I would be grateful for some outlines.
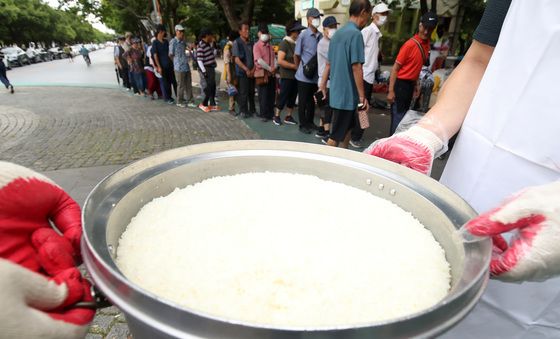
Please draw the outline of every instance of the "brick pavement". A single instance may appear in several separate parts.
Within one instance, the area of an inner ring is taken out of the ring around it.
[[[258,134],[254,132],[242,122],[223,112],[204,113],[199,110],[181,108],[161,102],[133,96],[121,90],[96,88],[48,87],[23,87],[18,89],[17,95],[2,94],[0,102],[0,160],[11,161],[40,171],[122,164],[168,149],[186,145],[220,140],[249,139],[258,138]]]

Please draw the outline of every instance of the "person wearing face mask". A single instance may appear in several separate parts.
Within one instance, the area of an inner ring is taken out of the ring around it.
[[[326,97],[326,84],[330,76],[330,89],[329,104],[333,111],[331,131],[327,144],[335,147],[340,144],[347,149],[352,128],[358,123],[357,114],[357,109],[368,111],[369,104],[365,97],[363,83],[363,71],[362,66],[365,61],[364,48],[364,42],[360,30],[366,26],[369,20],[371,11],[371,3],[367,0],[352,0],[349,9],[349,22],[337,31],[331,39],[328,55],[328,61],[320,85],[320,91]]]
[[[399,52],[391,72],[389,84],[389,92],[386,100],[391,104],[391,121],[390,134],[392,135],[407,111],[409,110],[414,94],[418,85],[418,80],[422,67],[429,60],[430,42],[430,37],[437,24],[438,20],[437,15],[432,12],[428,12],[421,16],[418,33],[404,43]]]
[[[307,13],[307,20],[308,28],[303,31],[297,38],[294,58],[295,63],[299,66],[295,76],[298,82],[298,97],[299,103],[298,108],[299,122],[300,124],[299,128],[302,133],[309,134],[318,127],[314,124],[315,104],[313,96],[317,90],[318,78],[317,49],[318,42],[322,38],[322,34],[317,30],[320,25],[320,18],[322,15],[317,8],[310,8]]]
[[[267,122],[273,118],[274,112],[275,88],[276,88],[275,75],[276,69],[274,49],[270,43],[270,36],[267,24],[261,23],[258,28],[258,41],[253,47],[253,51],[255,70],[254,74],[257,87],[260,110],[260,115],[263,122]]]
[[[330,40],[337,30],[339,24],[334,16],[328,16],[323,21],[323,29],[324,37],[319,41],[317,56],[318,60],[319,78],[319,83],[321,83],[328,60],[328,55]],[[332,116],[332,110],[326,101],[321,108],[321,114],[319,131],[315,135],[316,137],[321,138],[323,143],[327,143]],[[327,96],[328,97],[329,82],[327,79]]]
[[[380,49],[379,48],[379,40],[382,36],[380,28],[382,26],[386,23],[390,10],[386,4],[382,2],[373,7],[372,13],[372,23],[362,30],[362,34],[365,48],[365,62],[363,66],[364,90],[366,100],[370,100],[372,93],[373,85],[375,81],[375,74],[379,66],[378,59]],[[361,140],[365,130],[358,125],[353,128],[351,136],[350,145],[355,148],[361,148],[362,146]]]

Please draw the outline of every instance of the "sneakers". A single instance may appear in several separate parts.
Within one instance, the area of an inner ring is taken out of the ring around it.
[[[184,108],[187,106],[183,103],[177,103],[176,106],[179,107]]]
[[[285,123],[291,125],[296,125],[297,123],[297,121],[290,115],[289,115],[285,117],[284,122]]]
[[[170,99],[166,101],[167,103],[171,105],[175,103],[176,102],[172,99]]]
[[[353,141],[355,140],[352,140],[348,143],[354,148],[362,148],[363,146],[361,141],[359,140]]]
[[[321,142],[326,145],[328,145],[328,141],[330,137],[329,135],[326,136],[321,139]]]
[[[191,102],[190,102],[186,105],[190,108],[197,108],[197,105],[195,103]]]
[[[210,112],[210,107],[206,106],[205,107],[202,103],[198,105],[198,109],[199,107],[202,111],[207,113]]]
[[[215,112],[216,111],[220,111],[220,107],[218,106],[209,106],[210,110],[211,111]]]
[[[321,127],[317,133],[316,131],[315,137],[321,138],[325,138],[323,137],[328,136],[329,133],[322,128]]]
[[[274,116],[273,119],[273,123],[278,126],[282,125],[282,122],[279,116]]]
[[[10,93],[13,94],[14,94],[14,89],[13,85],[10,85]]]

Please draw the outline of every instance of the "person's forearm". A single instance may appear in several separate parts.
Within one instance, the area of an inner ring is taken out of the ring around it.
[[[155,63],[156,68],[161,68],[159,61],[158,55],[157,54],[153,54],[153,58]]]
[[[322,89],[327,87],[326,86],[328,79],[330,75],[330,63],[326,63],[325,68],[321,76],[322,76],[320,85],[318,86]]]
[[[389,91],[390,93],[394,92],[394,88],[397,77],[397,74],[400,68],[400,66],[399,64],[395,62],[392,68],[389,81]]]
[[[295,54],[294,53],[293,60],[294,58],[294,64],[296,65],[296,69],[297,71],[297,66],[298,68],[301,60],[299,55]]]
[[[198,66],[199,68],[202,73],[206,73],[206,69],[202,61],[197,59]]]
[[[426,114],[426,118],[430,118],[438,121],[445,135],[438,135],[445,140],[457,133],[461,126],[469,109],[494,49],[493,47],[474,41],[472,45],[467,52],[465,57],[447,80],[439,93],[437,102],[433,108]]]
[[[258,64],[264,69],[270,72],[272,71],[272,67],[265,62],[262,58],[259,58],[257,61]]]
[[[242,62],[240,58],[236,57],[235,58],[235,62],[237,66],[238,66],[246,72],[246,73],[250,71],[246,65]]]
[[[357,88],[358,94],[360,99],[362,99],[366,96],[364,94],[363,79],[363,75],[362,64],[358,63],[352,65],[352,68],[354,79],[355,84]]]

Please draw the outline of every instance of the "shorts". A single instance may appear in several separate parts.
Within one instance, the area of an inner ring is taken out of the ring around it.
[[[348,132],[352,130],[356,126],[357,122],[357,117],[356,110],[351,111],[347,110],[341,110],[332,108],[332,122],[331,126],[330,139],[334,140],[338,142],[342,142],[345,138]]]

